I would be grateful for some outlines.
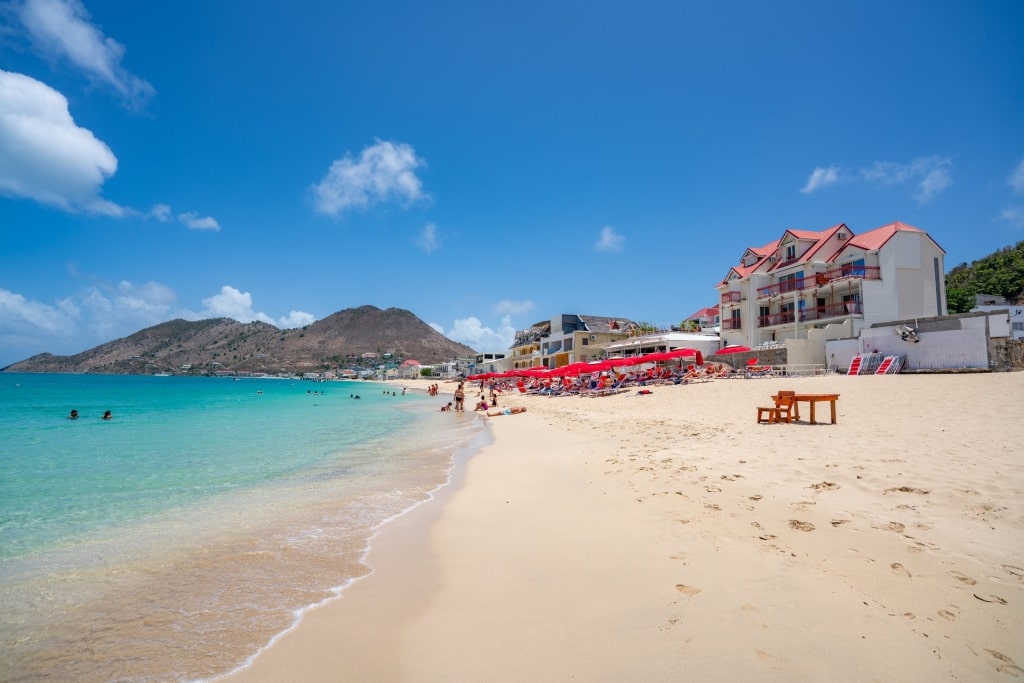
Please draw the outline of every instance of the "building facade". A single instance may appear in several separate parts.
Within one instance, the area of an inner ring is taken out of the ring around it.
[[[614,318],[575,314],[562,314],[554,318],[535,323],[525,330],[518,331],[508,355],[512,360],[512,368],[520,369],[538,366],[552,368],[560,367],[575,362],[587,362],[599,357],[605,346],[615,341],[627,338],[639,329],[639,325],[634,321],[624,318]]]
[[[755,346],[767,342],[806,338],[811,329],[849,322],[853,337],[871,324],[946,314],[944,250],[924,231],[897,221],[856,236],[844,223],[821,232],[786,230],[779,239],[760,247],[749,247],[718,285],[722,343]]]

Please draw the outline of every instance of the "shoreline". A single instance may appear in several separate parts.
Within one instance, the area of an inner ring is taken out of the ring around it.
[[[374,571],[330,604],[309,612],[300,625],[227,681],[317,680],[677,680],[681,669],[700,680],[975,680],[1007,675],[1024,679],[1018,634],[1024,630],[1024,575],[1019,548],[1024,534],[1024,433],[1001,399],[1024,394],[1024,373],[980,375],[724,380],[600,398],[508,396],[504,404],[528,406],[526,414],[489,418],[493,441],[459,464],[461,483],[382,531],[367,558]],[[840,394],[838,425],[755,425],[754,413],[772,391],[793,388]]]

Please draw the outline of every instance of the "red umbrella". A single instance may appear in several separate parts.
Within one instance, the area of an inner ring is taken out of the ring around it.
[[[750,347],[738,345],[730,345],[732,346],[727,346],[719,350],[717,354],[725,354],[736,353],[749,352],[753,350]]]

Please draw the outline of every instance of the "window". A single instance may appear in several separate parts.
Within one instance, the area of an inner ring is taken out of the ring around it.
[[[796,244],[791,244],[786,246],[786,255],[785,257],[787,261],[792,260],[796,258]]]
[[[586,336],[581,339],[581,345],[584,346],[588,346],[589,344],[589,340]]]

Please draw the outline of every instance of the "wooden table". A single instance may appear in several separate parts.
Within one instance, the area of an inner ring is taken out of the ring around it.
[[[831,424],[836,424],[836,403],[840,394],[796,394],[794,397],[793,409],[794,415],[794,419],[799,419],[799,402],[805,402],[810,404],[810,424],[816,424],[816,418],[815,407],[818,402],[829,402],[831,411]]]

